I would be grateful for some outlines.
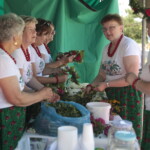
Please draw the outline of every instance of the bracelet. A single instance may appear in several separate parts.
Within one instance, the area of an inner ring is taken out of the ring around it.
[[[135,84],[136,84],[139,79],[140,81],[140,78],[136,78],[133,82],[132,84],[132,88],[136,89],[135,88]]]
[[[60,83],[59,82],[58,76],[55,76],[56,80],[56,84]]]
[[[109,82],[106,82],[107,89],[109,86],[110,88],[110,86]]]
[[[93,88],[94,87],[90,84],[89,84],[85,87],[91,87],[92,90]]]

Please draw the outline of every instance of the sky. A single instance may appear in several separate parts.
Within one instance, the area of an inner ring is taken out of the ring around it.
[[[119,8],[119,12],[121,16],[126,16],[125,10],[130,8],[129,4],[129,0],[118,0]]]

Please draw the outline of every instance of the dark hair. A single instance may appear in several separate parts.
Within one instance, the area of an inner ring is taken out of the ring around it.
[[[53,25],[51,21],[47,21],[47,20],[41,18],[37,18],[38,23],[36,25],[36,29],[37,35],[42,35],[43,32],[47,32],[47,34],[51,31],[50,26]]]
[[[101,21],[101,23],[102,25],[107,22],[110,21],[116,21],[118,24],[123,25],[123,21],[120,15],[116,14],[109,14],[105,16],[104,16]]]

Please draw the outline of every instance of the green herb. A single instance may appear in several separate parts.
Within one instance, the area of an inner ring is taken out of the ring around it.
[[[95,148],[95,150],[105,150],[102,148]]]
[[[56,112],[60,115],[67,117],[81,117],[82,116],[79,110],[74,106],[70,104],[59,102],[55,102],[57,103],[51,103],[47,104],[47,105],[55,108]]]
[[[73,101],[78,103],[84,106],[87,106],[85,105],[89,102],[96,101],[100,101],[101,98],[101,100],[106,98],[104,98],[104,93],[102,92],[97,93],[99,94],[99,99],[95,100],[94,98],[97,92],[95,91],[90,92],[89,94],[85,94],[84,91],[80,91],[78,92],[74,95],[73,96],[69,95],[69,92],[64,92],[62,95],[60,94],[62,100],[67,101]]]
[[[70,80],[75,83],[78,84],[79,84],[78,79],[79,79],[79,75],[78,74],[73,66],[69,67],[70,66],[66,66],[61,69],[66,73],[67,73],[71,76]]]

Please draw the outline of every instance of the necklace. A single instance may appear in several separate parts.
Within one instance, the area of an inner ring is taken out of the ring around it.
[[[0,48],[7,53],[14,62],[16,65],[16,61],[15,58],[14,58],[6,51],[2,45],[0,45]]]
[[[49,55],[51,53],[49,48],[45,43],[44,45]]]
[[[30,55],[27,47],[26,52],[22,45],[21,44],[21,48],[27,61],[30,61]]]
[[[111,54],[110,50],[112,45],[112,41],[110,44],[108,48],[108,52],[107,53],[109,57],[112,57],[116,51],[120,43],[122,38],[123,38],[123,34],[122,34],[117,42],[113,51],[112,52]]]
[[[42,55],[38,47],[34,46],[34,44],[31,44],[32,46],[35,50],[37,54],[41,59],[42,57]]]

